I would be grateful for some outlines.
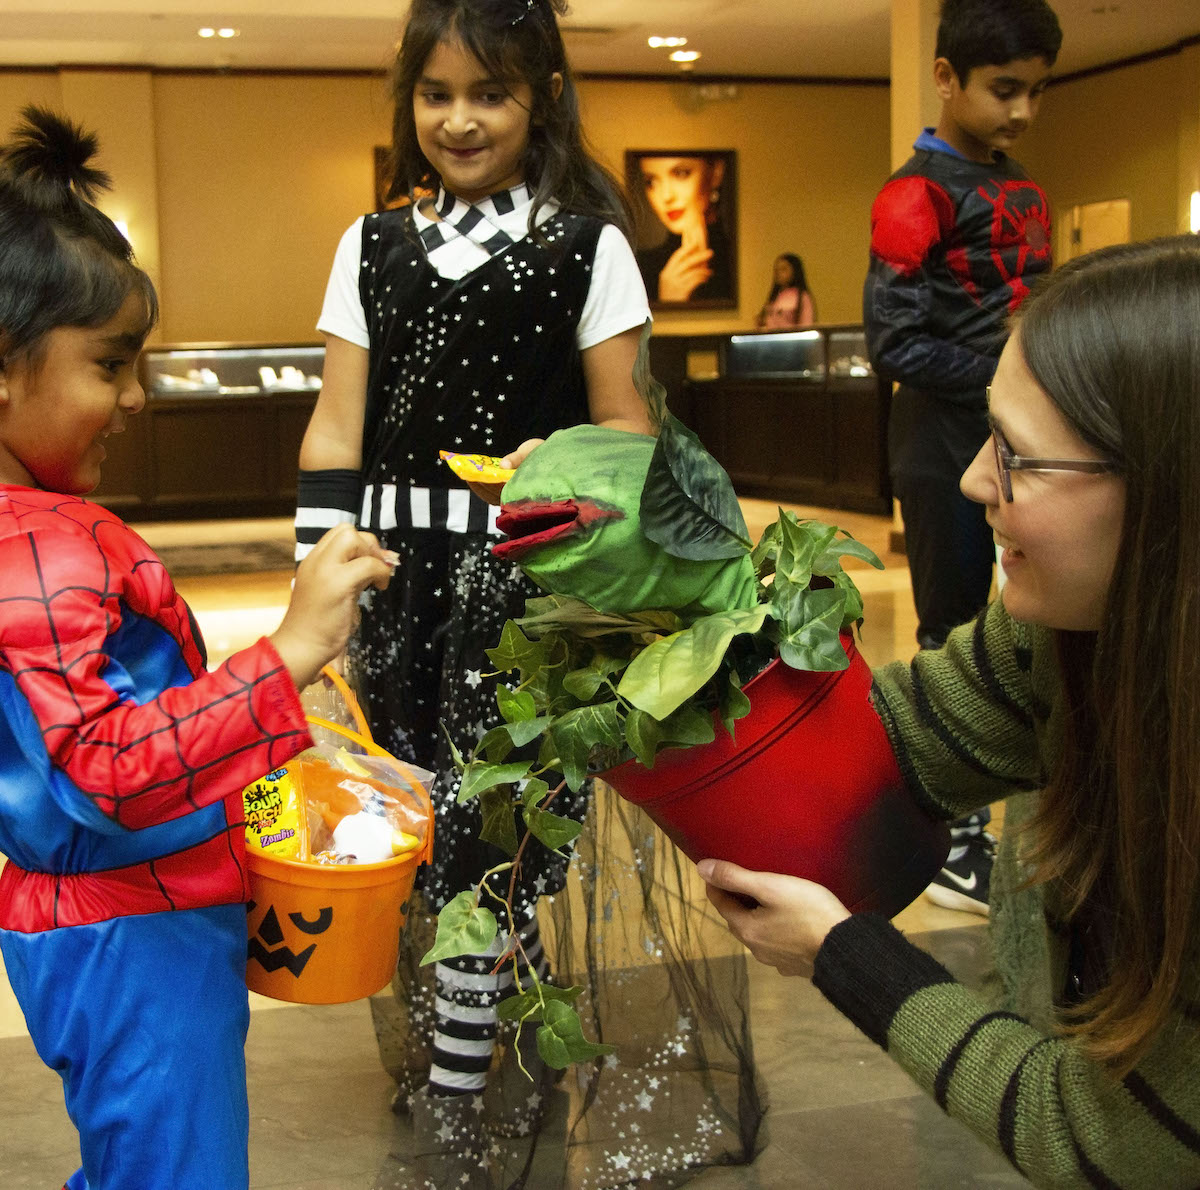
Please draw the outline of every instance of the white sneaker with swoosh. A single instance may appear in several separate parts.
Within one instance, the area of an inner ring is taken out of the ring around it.
[[[988,916],[990,877],[995,848],[995,839],[985,831],[961,841],[964,851],[948,861],[924,892],[928,900],[943,907]]]

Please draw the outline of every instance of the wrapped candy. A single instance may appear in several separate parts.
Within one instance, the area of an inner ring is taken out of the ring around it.
[[[432,827],[428,794],[432,773],[400,763],[373,743],[357,702],[340,676],[328,669],[302,695],[314,746],[247,787],[243,794],[248,852],[319,864],[372,864],[426,851]]]
[[[502,466],[502,460],[498,457],[441,450],[439,454],[457,477],[469,483],[502,485],[514,475],[514,470]]]

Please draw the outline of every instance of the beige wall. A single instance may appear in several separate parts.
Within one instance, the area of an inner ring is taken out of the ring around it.
[[[888,174],[889,135],[888,90],[884,87],[741,84],[736,98],[697,104],[695,89],[688,84],[584,81],[579,84],[585,125],[597,155],[621,177],[624,149],[734,149],[738,151],[740,311],[660,312],[655,324],[673,331],[706,331],[752,324],[770,286],[770,267],[778,254],[791,251],[800,255],[823,322],[861,320],[861,288],[867,265],[870,201]]]
[[[249,75],[50,70],[0,73],[0,134],[27,101],[57,106],[98,132],[117,187],[103,205],[115,217],[127,219],[138,255],[161,284],[164,340],[311,340],[332,252],[343,229],[372,203],[372,146],[389,140],[390,110],[381,76]],[[736,98],[704,102],[690,84],[585,80],[579,84],[586,128],[598,155],[619,174],[625,148],[736,148],[740,158],[739,251],[741,306],[737,312],[661,313],[658,325],[679,332],[750,325],[768,287],[771,261],[783,250],[801,254],[824,321],[857,321],[867,251],[869,202],[890,169],[889,92],[883,87],[740,84]],[[1054,87],[1018,154],[1060,208],[1119,196],[1131,199],[1134,237],[1168,234],[1185,227],[1187,194],[1200,183],[1200,45],[1182,53]]]
[[[1047,91],[1038,119],[1016,151],[1023,164],[1048,193],[1056,212],[1085,203],[1125,197],[1131,201],[1131,238],[1138,240],[1187,230],[1186,202],[1200,171],[1200,46],[1192,46],[1184,52],[1065,83]]]
[[[0,125],[5,132],[26,101],[58,106],[102,135],[102,163],[113,172],[117,187],[103,205],[115,217],[127,219],[138,256],[161,284],[164,340],[311,340],[332,253],[345,226],[372,204],[372,146],[389,141],[390,112],[383,78],[357,76],[168,74],[48,71],[0,73]],[[688,84],[585,81],[579,84],[586,126],[597,153],[619,174],[624,148],[734,148],[739,152],[741,310],[661,314],[660,323],[674,330],[712,330],[751,324],[769,285],[771,262],[783,250],[801,254],[825,321],[857,321],[868,240],[867,213],[872,196],[888,172],[888,91],[882,87],[743,84],[736,99],[703,104]]]
[[[384,80],[365,77],[158,75],[154,87],[162,230],[164,338],[171,341],[214,340],[312,341],[331,260],[339,238],[351,221],[374,204],[372,147],[390,140],[390,118]]]

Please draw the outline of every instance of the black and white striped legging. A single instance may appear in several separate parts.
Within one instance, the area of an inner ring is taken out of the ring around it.
[[[428,1089],[431,1096],[451,1096],[482,1092],[496,1043],[498,1003],[517,991],[510,961],[497,973],[491,974],[504,942],[500,935],[486,953],[475,955],[464,955],[435,964],[436,990],[433,1060]],[[518,930],[528,961],[542,980],[548,975],[548,966],[540,939],[536,915]],[[527,984],[528,966],[524,959],[518,960],[522,981]]]

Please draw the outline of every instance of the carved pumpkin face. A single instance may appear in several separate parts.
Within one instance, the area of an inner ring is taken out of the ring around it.
[[[255,934],[249,938],[247,962],[257,961],[269,974],[286,967],[298,980],[316,948],[315,942],[297,951],[285,944],[285,934],[273,906],[269,906]],[[298,912],[287,913],[287,918],[302,936],[316,936],[325,933],[331,926],[333,919],[333,908],[329,906],[320,909],[315,920],[310,920]],[[257,906],[252,900],[247,906],[248,916]]]

